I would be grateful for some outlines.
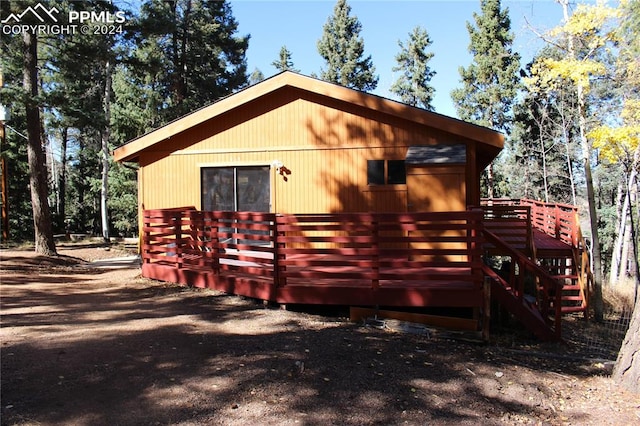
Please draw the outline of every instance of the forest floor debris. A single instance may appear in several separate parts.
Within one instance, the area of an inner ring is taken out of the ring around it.
[[[1,401],[2,425],[135,425],[139,424],[218,425],[272,424],[325,425],[466,424],[632,425],[640,423],[640,397],[621,390],[610,380],[605,362],[570,344],[543,344],[519,335],[496,333],[489,345],[457,338],[451,333],[407,333],[350,322],[341,313],[312,310],[281,310],[252,300],[207,290],[197,290],[144,279],[135,265],[124,265],[120,268],[98,268],[91,261],[126,255],[122,251],[78,244],[60,246],[58,258],[46,259],[24,250],[1,250]],[[566,320],[566,332],[569,338],[585,327],[584,320]]]

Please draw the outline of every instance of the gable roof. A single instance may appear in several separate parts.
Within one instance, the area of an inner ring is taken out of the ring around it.
[[[289,71],[285,71],[278,74],[173,121],[130,141],[114,151],[114,160],[119,161],[135,161],[141,152],[190,128],[285,87],[292,87],[357,105],[421,124],[483,143],[496,152],[503,148],[504,138],[502,134],[493,130],[457,119],[411,106],[375,95],[348,88]]]

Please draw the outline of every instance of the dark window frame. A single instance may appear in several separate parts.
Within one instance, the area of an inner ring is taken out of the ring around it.
[[[373,160],[367,160],[367,185],[371,186],[390,185],[406,185],[406,163],[404,159],[398,160],[399,159],[391,160],[371,159]]]

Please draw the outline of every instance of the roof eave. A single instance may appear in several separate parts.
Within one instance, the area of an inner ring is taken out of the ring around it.
[[[141,136],[114,150],[114,160],[121,162],[135,160],[143,150],[172,137],[190,128],[265,95],[287,86],[293,87],[320,95],[338,99],[370,109],[397,116],[453,134],[478,141],[501,150],[504,145],[504,136],[498,132],[453,118],[407,105],[375,95],[355,90],[288,71],[286,71],[240,91],[202,108]]]

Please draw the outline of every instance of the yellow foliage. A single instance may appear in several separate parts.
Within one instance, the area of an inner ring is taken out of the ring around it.
[[[579,57],[569,48],[565,57],[559,60],[548,58],[540,58],[531,66],[531,77],[522,79],[531,92],[556,90],[570,83],[583,89],[585,93],[589,91],[591,77],[605,75],[607,70],[604,64],[595,60],[598,56],[596,50],[612,48],[607,53],[617,54],[617,75],[626,83],[627,87],[637,87],[640,82],[640,61],[635,50],[625,45],[623,36],[617,31],[621,21],[625,19],[622,13],[627,0],[622,0],[618,9],[607,7],[606,2],[600,1],[595,5],[578,4],[576,9],[564,25],[551,31],[550,35],[556,39],[573,40],[573,45],[583,56]],[[600,126],[589,132],[587,136],[602,158],[612,163],[631,162],[640,148],[640,101],[635,90],[627,90],[624,94],[624,102],[620,117],[623,123],[621,127]]]
[[[572,36],[581,39],[589,39],[588,45],[593,44],[596,48],[606,43],[606,39],[610,39],[615,36],[612,33],[600,34],[606,23],[611,19],[620,17],[620,10],[607,6],[607,1],[598,1],[596,5],[578,4],[575,10],[567,22],[563,26],[553,29],[550,33],[551,36],[560,36],[564,34]]]
[[[600,157],[612,163],[617,163],[622,161],[629,160],[633,157],[633,153],[638,149],[640,141],[640,124],[633,126],[625,126],[614,128],[606,126],[599,126],[588,133],[587,137],[593,141],[593,147],[599,150]]]
[[[570,80],[576,85],[581,85],[587,93],[590,87],[590,76],[603,75],[606,73],[606,67],[601,63],[590,59],[580,60],[569,58],[558,60],[545,58],[536,62],[531,69],[532,77],[523,79],[525,84],[531,89],[536,88],[552,88],[564,81]]]
[[[636,125],[640,125],[640,99],[626,99],[624,102],[623,108],[621,116],[625,122],[631,124]]]
[[[549,36],[556,38],[568,37],[572,39],[583,48],[587,48],[590,52],[582,60],[572,53],[560,60],[545,58],[537,61],[531,69],[532,77],[523,80],[530,90],[543,90],[556,87],[569,81],[582,88],[587,93],[590,88],[590,77],[604,75],[607,68],[601,63],[593,59],[593,52],[618,39],[614,25],[607,26],[612,20],[620,17],[620,10],[607,6],[605,1],[598,1],[597,5],[578,4],[576,9],[565,24],[550,31]]]

